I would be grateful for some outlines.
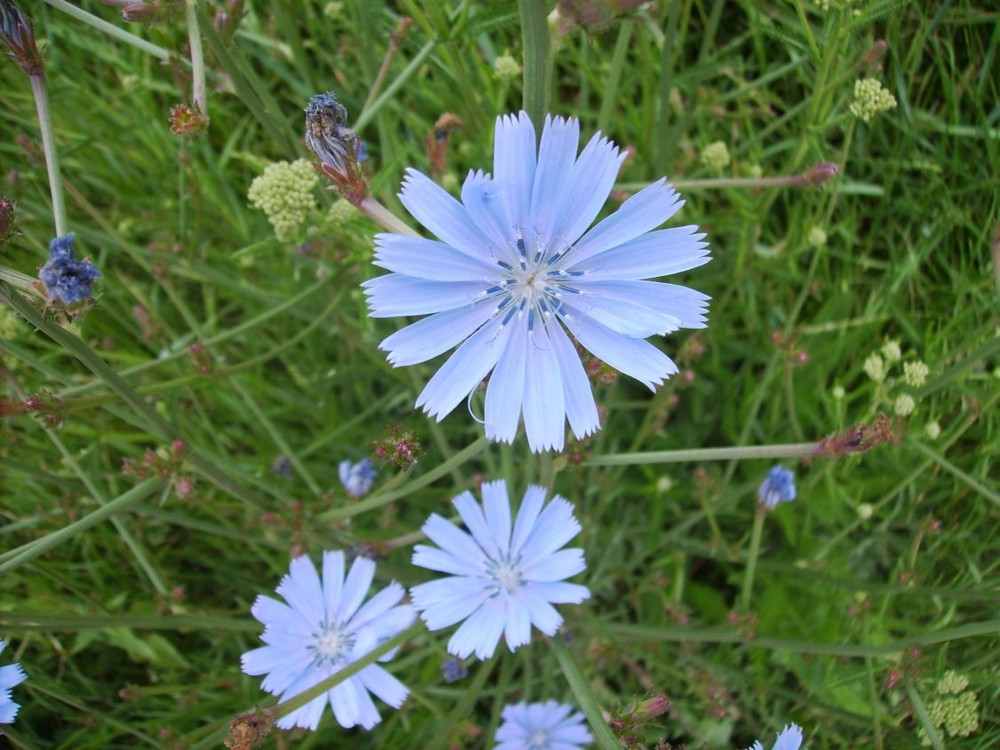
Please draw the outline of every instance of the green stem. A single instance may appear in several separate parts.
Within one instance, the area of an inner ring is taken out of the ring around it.
[[[435,48],[437,42],[432,40],[426,43],[398,76],[394,77],[393,82],[372,102],[366,102],[353,124],[353,130],[360,132],[371,121],[386,102],[390,101],[397,91],[402,87],[419,71],[425,60]]]
[[[750,546],[747,559],[740,599],[741,607],[744,612],[749,611],[757,561],[759,554],[764,520],[768,510],[762,505],[758,503],[756,508]]]
[[[323,695],[340,683],[352,677],[383,656],[415,636],[425,628],[422,621],[418,619],[412,625],[336,673],[286,701],[275,706],[273,710],[276,718],[281,718],[304,706],[316,698]]]
[[[217,631],[254,633],[260,631],[260,624],[245,616],[187,615],[131,615],[119,613],[92,615],[10,612],[0,611],[0,627],[13,630],[59,632],[80,632],[90,630],[101,630],[121,627],[155,631],[162,630],[190,631],[194,632]]]
[[[599,702],[589,684],[572,655],[557,634],[551,641],[551,645],[565,677],[577,700],[579,706],[585,715],[594,734],[597,746],[603,750],[621,750],[622,744],[615,736],[603,716]]]
[[[519,6],[523,45],[523,108],[528,114],[535,126],[537,137],[540,140],[545,115],[548,110],[549,96],[547,84],[546,69],[549,50],[549,35],[546,11],[547,4],[538,0],[519,0]]]
[[[171,55],[170,51],[149,42],[91,14],[63,0],[43,0],[48,4],[85,23],[113,37],[118,40],[135,47],[164,61],[170,60]]]
[[[387,208],[371,196],[365,196],[356,206],[358,210],[378,225],[387,231],[412,237],[421,237],[418,233],[407,225]]]
[[[757,446],[736,446],[716,448],[691,449],[613,454],[596,457],[585,462],[585,466],[617,466],[668,463],[681,463],[707,461],[718,461],[748,459],[767,459],[799,457],[816,455],[820,444],[813,442],[806,443],[780,444]]]
[[[202,114],[207,114],[205,68],[201,37],[197,13],[197,0],[187,0],[186,7],[186,18],[189,35],[189,44],[191,52],[192,74],[192,96],[195,103]]]
[[[56,236],[60,237],[67,234],[67,221],[65,203],[61,180],[60,171],[53,130],[47,89],[43,75],[29,77],[36,104],[50,188]]]
[[[946,750],[936,726],[929,715],[925,706],[913,682],[910,678],[905,678],[905,688],[907,695],[914,710],[914,713],[927,734],[929,740],[934,750]]]
[[[164,479],[156,476],[145,481],[88,515],[71,524],[48,535],[41,539],[0,555],[0,573],[6,573],[67,541],[76,535],[95,525],[111,518],[117,514],[146,499],[163,485]]]
[[[625,22],[621,24],[619,34],[612,57],[610,70],[605,78],[600,111],[597,126],[598,131],[607,134],[613,112],[619,105],[619,84],[624,67],[634,26],[632,23]]]

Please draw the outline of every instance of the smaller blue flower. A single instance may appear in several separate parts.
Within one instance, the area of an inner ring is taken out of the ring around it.
[[[463,622],[448,643],[447,652],[464,659],[474,652],[479,659],[489,659],[503,636],[511,652],[530,642],[532,626],[552,637],[564,620],[552,604],[578,604],[591,596],[588,588],[565,580],[586,570],[582,549],[562,547],[582,530],[569,502],[557,495],[545,506],[545,488],[533,485],[529,487],[513,520],[506,483],[501,480],[482,484],[483,506],[466,490],[452,501],[470,533],[464,532],[441,516],[433,513],[421,529],[438,547],[416,544],[412,564],[450,575],[411,588],[411,599],[431,631]]]
[[[355,498],[363,496],[370,490],[378,472],[370,460],[364,459],[356,463],[349,460],[342,461],[338,466],[338,474],[341,482],[348,494]]]
[[[501,715],[503,722],[498,729],[495,737],[497,744],[493,750],[576,750],[594,739],[584,724],[584,715],[579,712],[571,713],[573,707],[550,700],[543,703],[521,703],[505,706]]]
[[[44,285],[49,298],[65,305],[71,305],[92,297],[92,287],[95,280],[101,278],[101,274],[90,260],[79,261],[75,260],[74,235],[70,234],[53,239],[50,243],[50,260],[39,270],[39,278]]]
[[[13,723],[19,708],[19,704],[13,701],[11,695],[12,688],[26,680],[27,676],[19,664],[15,663],[0,668],[0,724],[6,724]],[[6,648],[6,643],[0,639],[0,653]]]
[[[468,671],[460,660],[451,658],[444,661],[442,665],[442,673],[444,681],[450,684],[458,681],[467,677]]]
[[[781,733],[778,734],[775,742],[771,750],[799,750],[803,739],[803,730],[793,723],[786,726]],[[756,741],[748,750],[765,750],[760,742]]]
[[[796,499],[796,489],[794,473],[780,465],[776,465],[770,471],[758,490],[758,500],[766,508],[770,510],[775,508],[780,502],[789,502]]]
[[[343,551],[328,551],[323,553],[322,574],[306,556],[294,559],[276,591],[286,602],[259,595],[250,612],[265,626],[261,639],[266,645],[242,654],[242,671],[253,676],[266,675],[261,686],[266,692],[279,696],[282,703],[339,672],[409,626],[416,616],[412,606],[400,603],[406,591],[394,581],[365,602],[375,575],[376,563],[364,558],[356,559],[348,571]],[[369,693],[398,709],[409,694],[407,688],[379,664],[371,664],[275,723],[281,729],[301,727],[315,731],[327,704],[331,706],[336,720],[342,727],[370,729],[382,720]],[[377,661],[387,662],[395,655],[395,649]]]

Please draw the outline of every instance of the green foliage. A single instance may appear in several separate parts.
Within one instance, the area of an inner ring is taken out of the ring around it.
[[[425,143],[444,112],[462,121],[450,136],[440,180],[449,185],[491,164],[494,117],[522,107],[522,83],[495,75],[494,61],[507,54],[526,66],[514,3],[377,1],[251,3],[234,33],[211,25],[215,4],[197,3],[207,59],[209,130],[197,140],[171,134],[168,110],[191,99],[185,18],[151,25],[125,24],[114,7],[88,0],[79,7],[178,56],[169,64],[45,3],[27,3],[44,61],[71,231],[103,273],[96,305],[78,319],[32,307],[0,270],[0,329],[0,403],[15,411],[41,393],[45,408],[0,414],[0,635],[10,643],[0,662],[19,661],[30,675],[13,696],[23,707],[7,738],[16,748],[219,747],[235,714],[273,703],[240,668],[239,655],[259,644],[260,627],[248,614],[255,596],[273,591],[293,554],[360,547],[381,553],[377,583],[426,581],[408,562],[422,522],[483,477],[548,484],[576,504],[593,599],[565,610],[568,630],[557,648],[539,638],[513,655],[504,650],[453,685],[440,679],[448,632],[418,635],[390,665],[412,696],[370,733],[340,730],[327,714],[317,733],[285,735],[283,747],[488,748],[505,703],[552,699],[610,714],[648,694],[666,695],[673,707],[647,732],[650,744],[743,748],[794,721],[804,727],[808,749],[915,747],[936,723],[950,748],[988,748],[1000,742],[996,685],[998,494],[993,463],[1000,448],[996,225],[1000,204],[996,12],[976,3],[856,3],[673,1],[645,4],[598,31],[552,22],[550,108],[635,150],[619,178],[624,192],[667,174],[688,200],[678,220],[706,231],[715,260],[679,280],[713,296],[709,329],[664,340],[683,371],[654,395],[623,376],[594,385],[606,415],[601,433],[555,457],[480,441],[482,427],[460,409],[438,425],[411,407],[438,362],[394,370],[376,347],[396,323],[368,318],[359,283],[381,272],[370,264],[375,225],[360,215],[346,219],[336,193],[317,189],[281,243],[246,194],[267,164],[311,158],[299,141],[308,96],[332,89],[347,106],[371,157],[365,166],[374,197],[404,216],[395,194],[406,166],[432,171]],[[757,488],[772,460],[597,466],[588,462],[608,455],[816,441],[892,409],[903,393],[914,407],[892,427],[898,439],[863,455],[783,461],[797,473],[798,498],[765,517],[749,612],[737,606],[748,563]],[[0,62],[0,194],[17,202],[16,222],[0,253],[0,266],[34,278],[54,231],[32,88],[16,64]],[[354,502],[338,484],[337,463],[366,456],[391,434],[415,436],[425,453],[411,468],[384,467],[372,495]],[[817,187],[754,188],[702,180],[799,174],[821,160],[838,164],[839,177]],[[851,114],[855,82],[872,76],[899,105],[866,123]],[[902,349],[885,382],[872,381],[864,363],[892,340]],[[724,142],[731,161],[706,167],[700,149]],[[951,669],[969,680],[957,694],[934,687]]]

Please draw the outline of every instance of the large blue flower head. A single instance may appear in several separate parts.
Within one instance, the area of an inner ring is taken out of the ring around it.
[[[276,591],[288,604],[260,595],[252,607],[252,615],[266,626],[262,638],[266,645],[242,655],[243,672],[250,675],[266,675],[261,688],[285,701],[301,693],[356,661],[409,626],[416,616],[412,606],[399,604],[406,592],[398,583],[392,582],[365,603],[375,572],[375,563],[365,558],[357,558],[345,576],[345,555],[339,551],[324,553],[322,576],[307,556],[296,558]],[[275,723],[286,730],[296,726],[315,730],[328,702],[338,723],[345,728],[360,726],[369,730],[381,720],[369,692],[374,694],[393,707],[400,707],[408,694],[407,688],[378,664],[371,664]],[[378,660],[387,662],[395,653],[391,652]]]
[[[102,276],[94,264],[88,260],[79,261],[75,260],[74,235],[71,234],[54,238],[50,243],[50,260],[39,270],[39,278],[43,283],[50,298],[65,305],[71,305],[91,297],[93,282]]]
[[[0,723],[10,723],[14,721],[20,705],[12,700],[12,689],[28,678],[18,663],[0,667]],[[6,643],[0,639],[0,653],[6,648]]]
[[[586,566],[582,550],[561,548],[581,530],[570,503],[557,494],[546,506],[544,487],[530,485],[513,522],[506,483],[501,480],[482,484],[483,504],[481,509],[470,492],[463,492],[452,501],[470,533],[465,533],[441,516],[433,513],[421,529],[439,548],[416,544],[412,564],[450,575],[412,588],[410,597],[430,630],[438,630],[464,620],[447,645],[449,653],[464,659],[474,652],[480,660],[491,657],[503,636],[511,652],[530,642],[532,625],[548,636],[554,635],[563,620],[552,604],[580,603],[591,596],[587,587],[564,580],[582,572]]]
[[[684,204],[663,179],[634,194],[614,213],[588,230],[610,194],[625,155],[599,133],[578,153],[579,121],[547,117],[538,149],[534,126],[525,112],[497,120],[493,176],[474,171],[466,178],[459,203],[422,173],[409,169],[399,197],[409,212],[441,241],[391,234],[378,234],[374,263],[392,272],[364,283],[373,317],[428,315],[380,343],[396,367],[423,362],[459,346],[422,391],[416,404],[440,421],[491,374],[485,397],[484,427],[489,438],[512,443],[522,416],[531,450],[563,449],[566,420],[579,439],[600,429],[596,405],[584,368],[567,331],[596,357],[653,389],[678,370],[673,361],[645,338],[685,328],[704,328],[708,297],[689,288],[648,280],[693,268],[709,261],[707,246],[694,226],[653,231]]]
[[[573,711],[573,707],[550,700],[531,704],[523,702],[505,706],[501,714],[503,721],[496,733],[497,744],[493,750],[578,750],[594,740],[585,725],[583,713]]]

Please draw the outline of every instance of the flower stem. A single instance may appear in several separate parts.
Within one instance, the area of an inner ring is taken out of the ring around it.
[[[201,36],[197,14],[197,0],[187,0],[186,7],[186,18],[189,35],[189,44],[191,52],[192,72],[192,97],[201,114],[207,114],[206,84],[204,59]]]
[[[535,125],[537,136],[540,140],[542,130],[541,125],[548,107],[548,90],[546,73],[549,41],[548,26],[546,11],[547,4],[538,0],[519,0],[519,5],[523,44],[523,107]]]
[[[720,461],[746,459],[763,459],[786,458],[816,455],[820,449],[820,444],[815,442],[782,444],[756,446],[736,446],[728,447],[628,453],[600,456],[585,462],[586,466],[616,466],[663,463],[680,463],[706,461]]]
[[[171,55],[170,51],[151,43],[83,10],[63,0],[45,0],[46,3],[109,35],[118,40],[135,47],[154,56],[163,61],[169,60]]]
[[[144,500],[161,488],[165,480],[160,477],[152,477],[138,485],[79,520],[42,538],[0,555],[0,573],[6,573],[67,541],[74,536],[99,523],[111,518],[117,514]]]
[[[418,233],[407,225],[386,207],[370,196],[366,196],[359,202],[355,204],[359,211],[368,217],[377,224],[388,231],[413,237],[420,237]]]
[[[30,81],[36,104],[51,194],[56,236],[64,236],[67,232],[67,221],[65,204],[61,181],[60,172],[53,131],[47,89],[43,75],[30,76]]]
[[[557,633],[551,640],[551,646],[566,679],[577,700],[578,705],[586,716],[598,747],[602,750],[621,750],[622,744],[615,736],[608,724],[604,719],[596,696],[569,650],[562,641]]]
[[[743,611],[749,610],[757,561],[759,553],[763,527],[767,509],[758,502],[756,508],[749,552],[742,586],[740,603]]]

